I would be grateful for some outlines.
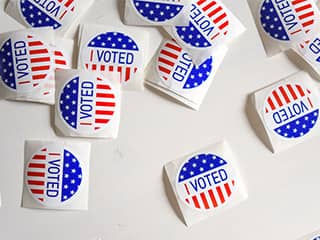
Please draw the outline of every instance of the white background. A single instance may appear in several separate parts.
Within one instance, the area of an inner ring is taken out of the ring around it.
[[[248,94],[299,70],[285,55],[278,55],[267,60],[248,6],[245,0],[225,0],[225,4],[238,16],[248,30],[231,47],[199,112],[193,111],[147,89],[145,92],[123,94],[123,103],[121,125],[119,138],[114,141],[100,140],[92,141],[89,200],[89,211],[81,212],[61,212],[24,209],[20,207],[23,184],[23,164],[24,140],[29,139],[47,140],[58,139],[52,127],[53,109],[46,105],[0,101],[0,191],[2,195],[2,206],[0,210],[0,239],[61,240],[94,240],[100,238],[106,240],[135,239],[215,239],[268,240],[272,239],[293,240],[320,227],[320,176],[319,139],[314,139],[297,146],[288,151],[274,155],[265,146],[252,129],[246,114],[246,103]],[[204,221],[187,229],[168,200],[163,180],[163,165],[168,162],[208,144],[214,139],[227,139],[238,157],[241,168],[249,193],[249,199],[239,206]],[[96,0],[93,6],[86,15],[82,22],[98,23],[110,26],[120,24],[117,0]],[[0,12],[0,31],[18,30],[18,23]],[[157,29],[148,29],[151,34],[152,52],[162,38]],[[0,6],[3,10],[5,0],[0,0]]]

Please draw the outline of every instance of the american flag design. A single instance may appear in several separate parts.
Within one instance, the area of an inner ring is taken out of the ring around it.
[[[87,134],[94,133],[103,130],[113,118],[116,113],[117,97],[112,88],[105,80],[99,77],[95,79],[85,79],[77,76],[65,84],[59,96],[59,109],[60,115],[67,126],[77,132]]]
[[[25,175],[26,177],[26,185],[31,195],[37,202],[47,206],[58,206],[74,198],[80,187],[83,179],[82,172],[82,168],[79,160],[71,150],[59,144],[52,144],[43,147],[32,156],[31,160],[27,163]]]
[[[318,34],[311,39],[299,44],[298,48],[298,52],[302,55],[302,57],[316,67],[320,67],[320,37]]]
[[[31,91],[45,83],[49,76],[53,73],[54,69],[52,66],[52,55],[49,47],[42,41],[31,35],[17,37],[12,37],[5,41],[2,46],[0,52],[0,73],[1,79],[5,86],[14,91],[21,92],[27,92]]]
[[[75,0],[21,0],[19,5],[22,16],[26,22],[30,27],[51,27],[54,29],[58,29],[74,18],[75,6]]]
[[[282,84],[272,90],[265,100],[264,109],[264,116],[266,123],[271,130],[280,136],[289,139],[299,138],[303,137],[311,131],[315,127],[318,120],[319,110],[319,98],[308,89],[299,83],[292,84],[288,83],[286,84]]]
[[[198,0],[192,5],[191,9],[189,25],[187,26],[176,26],[175,31],[177,35],[182,41],[191,46],[197,48],[205,48],[212,47],[215,42],[224,40],[223,39],[227,36],[230,23],[229,22],[228,15],[225,8],[219,1],[213,0]]]
[[[198,66],[194,65],[191,58],[186,51],[185,51],[173,40],[169,40],[164,43],[160,49],[158,58],[157,59],[157,64],[158,72],[160,76],[164,83],[179,89],[191,89],[196,88],[200,86],[208,79],[210,75],[213,70],[213,61],[212,57],[209,58],[202,63]]]
[[[121,79],[121,83],[126,84],[124,83],[128,82],[133,79],[136,73],[142,66],[142,60],[140,54],[139,48],[135,41],[129,36],[123,33],[119,32],[108,32],[99,34],[92,39],[90,41],[84,48],[82,54],[83,63],[85,68],[92,71],[109,72],[119,72]]]
[[[189,206],[194,209],[206,211],[216,209],[226,204],[231,197],[235,190],[235,186],[236,182],[233,178],[233,173],[228,163],[220,157],[211,153],[205,153],[194,156],[183,164],[178,173],[176,186],[178,194],[181,200]]]
[[[180,0],[156,0],[158,1],[133,0],[133,3],[136,9],[139,13],[142,16],[149,21],[154,22],[165,22],[172,19],[177,16],[178,16],[184,7]]]
[[[315,14],[318,10],[315,8],[312,0],[288,0],[280,1],[270,0],[266,0],[261,4],[260,14],[260,18],[261,24],[265,32],[270,36],[275,39],[283,41],[301,41],[312,28],[314,28],[316,15]]]

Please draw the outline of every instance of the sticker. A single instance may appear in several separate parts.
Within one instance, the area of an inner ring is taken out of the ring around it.
[[[225,7],[220,3],[216,1],[208,0],[199,0],[194,4],[192,4],[191,9],[189,25],[187,26],[177,26],[175,30],[176,36],[192,47],[199,48],[205,48],[212,47],[214,42],[222,41],[227,36],[228,32],[229,22],[227,13]]]
[[[95,133],[104,129],[112,119],[115,114],[116,104],[116,95],[110,85],[105,80],[100,78],[92,79],[85,79],[77,76],[65,84],[59,96],[59,114],[63,121],[71,129],[79,133],[88,134]]]
[[[303,56],[304,60],[305,59],[316,66],[320,67],[320,40],[319,36],[315,36],[313,40],[311,41],[306,41],[302,44],[299,45],[299,51]]]
[[[213,154],[200,154],[193,157],[183,164],[178,173],[176,181],[176,186],[178,194],[181,200],[193,209],[207,211],[220,207],[227,203],[234,191],[235,185],[235,179],[233,179],[233,174],[228,163],[225,160],[218,156]]]
[[[124,83],[129,81],[133,78],[135,74],[142,65],[142,60],[140,55],[139,48],[135,41],[130,37],[122,33],[118,32],[106,32],[108,33],[103,33],[96,36],[85,46],[82,52],[82,60],[85,68],[89,70],[95,71],[108,72],[119,72],[121,76],[121,82]]]
[[[320,236],[317,236],[312,239],[313,240],[320,240]]]
[[[29,35],[20,34],[5,41],[1,47],[0,54],[0,74],[2,83],[12,91],[23,92],[29,92],[43,84],[53,70],[51,62],[53,62],[49,48],[44,42],[33,36]]]
[[[71,68],[69,66],[71,65],[67,58],[66,58],[64,53],[62,52],[64,51],[56,50],[54,52],[55,68],[58,69],[67,69]]]
[[[26,185],[33,198],[38,202],[46,206],[56,207],[68,202],[75,197],[78,192],[82,182],[82,168],[79,160],[76,154],[69,149],[59,144],[52,144],[44,147],[33,155],[31,159],[27,164],[26,171]]]
[[[53,27],[53,29],[58,29],[67,23],[72,21],[75,16],[74,13],[75,9],[75,5],[74,0],[19,0],[18,6],[22,16],[26,23],[31,27]]]
[[[314,28],[316,16],[315,14],[318,10],[314,6],[312,0],[305,0],[301,1],[297,0],[265,0],[262,4],[260,11],[260,19],[262,27],[267,34],[273,38],[282,41],[300,41],[304,40],[307,33]]]
[[[268,127],[280,136],[287,139],[296,138],[301,138],[310,132],[315,126],[318,120],[319,108],[319,98],[312,92],[299,83],[300,84],[283,84],[273,89],[267,97],[264,106],[264,118]]]
[[[194,65],[191,58],[186,51],[184,51],[175,41],[171,40],[165,42],[161,48],[157,60],[157,68],[159,75],[165,84],[169,85],[173,88],[178,89],[192,89],[200,86],[208,79],[210,75],[213,70],[213,61],[212,57],[208,58],[208,59],[198,66]]]
[[[165,22],[177,16],[181,12],[184,7],[180,0],[160,0],[154,1],[136,0],[132,0],[133,3],[138,13],[145,19],[151,22]]]

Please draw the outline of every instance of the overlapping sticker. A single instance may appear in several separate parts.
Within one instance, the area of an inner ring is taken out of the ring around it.
[[[133,5],[134,5],[137,12],[143,19],[148,21],[152,23],[166,22],[174,18],[180,14],[184,7],[184,6],[181,2],[181,0],[158,0],[154,1],[146,0],[132,0]]]
[[[173,40],[169,40],[164,43],[160,49],[158,58],[157,59],[157,69],[163,83],[173,89],[178,90],[186,90],[195,88],[201,86],[209,77],[213,69],[213,61],[212,57],[208,58],[208,59],[198,66],[194,65],[191,58],[186,51],[185,51]]]
[[[318,16],[318,10],[312,0],[263,0],[260,10],[260,22],[265,32],[273,39],[278,40],[284,42],[302,42],[306,39],[306,35],[311,31],[315,30],[316,24],[319,21]]]
[[[287,84],[282,84],[272,90],[265,100],[264,107],[264,111],[263,115],[268,128],[273,132],[284,139],[288,139],[301,138],[308,134],[316,125],[318,121],[319,109],[319,97],[309,89],[303,86],[303,84],[299,83],[293,84],[289,83]]]
[[[199,0],[192,4],[189,25],[187,26],[175,26],[175,37],[182,40],[184,42],[189,46],[193,48],[206,48],[211,47],[215,44],[224,40],[228,34],[229,23],[230,21],[226,8],[219,1],[211,0]]]
[[[204,211],[210,211],[219,208],[228,203],[234,192],[235,188],[236,180],[233,175],[234,174],[230,164],[227,161],[216,155],[211,153],[205,153],[194,156],[183,164],[178,172],[176,180],[176,188],[180,199],[186,204],[193,209]]]
[[[38,151],[33,154],[26,166],[26,185],[32,197],[39,203],[45,206],[52,207],[59,207],[75,198],[80,189],[83,178],[82,173],[83,169],[76,153],[71,149],[65,147],[59,144],[53,144],[44,146]]]
[[[105,79],[98,77],[95,79],[88,79],[80,76],[76,76],[68,81],[63,87],[59,95],[59,105],[57,106],[60,117],[67,127],[80,134],[93,134],[106,128],[116,113],[117,106],[119,97]]]
[[[133,79],[138,70],[141,70],[142,66],[142,58],[140,50],[139,52],[139,47],[133,38],[123,33],[119,32],[108,32],[99,34],[91,39],[86,46],[83,47],[82,52],[81,58],[83,65],[86,69],[94,71],[109,72],[116,72],[120,73],[121,77],[121,82],[125,84],[127,82]]]
[[[31,27],[51,27],[54,29],[59,29],[68,24],[71,23],[75,16],[75,2],[79,0],[18,0],[18,8],[24,21]]]
[[[23,93],[32,91],[42,85],[54,71],[53,63],[53,59],[50,48],[46,43],[37,37],[29,34],[19,33],[20,34],[13,35],[3,43],[0,49],[0,75],[3,85],[9,89],[18,93]]]

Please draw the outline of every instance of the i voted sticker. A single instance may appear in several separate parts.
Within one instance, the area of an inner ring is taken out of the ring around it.
[[[59,99],[58,112],[64,123],[70,128],[78,133],[87,134],[93,134],[106,128],[115,115],[117,102],[118,97],[108,82],[104,79],[98,77],[94,79],[85,78],[80,76],[76,76],[65,84],[59,95]]]
[[[2,44],[0,52],[0,76],[3,84],[11,90],[22,93],[31,91],[43,84],[47,80],[49,75],[53,72],[54,68],[52,66],[52,58],[50,50],[46,43],[36,37],[20,33],[9,38]]]
[[[227,203],[235,191],[235,180],[233,175],[233,171],[229,163],[217,155],[209,153],[205,153],[194,156],[183,164],[178,172],[176,183],[176,189],[181,200],[190,207],[197,210],[208,211],[219,208]]]
[[[212,47],[216,43],[224,40],[228,34],[229,22],[229,17],[224,6],[220,2],[212,0],[199,0],[193,3],[191,7],[190,17],[188,26],[175,26],[175,35],[184,42],[190,46],[196,48],[205,48]]]
[[[83,49],[81,58],[85,68],[89,70],[95,71],[108,72],[116,72],[120,73],[121,77],[121,82],[125,83],[129,81],[134,78],[135,74],[142,66],[142,58],[137,43],[129,36],[123,33],[119,32],[107,32],[98,35],[91,39],[87,45]]]
[[[320,41],[319,34],[312,39],[313,40],[306,41],[302,44],[299,45],[299,51],[303,56],[304,59],[308,61],[312,64],[317,67],[320,67]]]
[[[309,31],[314,29],[316,24],[316,14],[317,10],[312,0],[264,0],[261,6],[260,13],[260,19],[262,27],[266,33],[274,39],[286,42],[290,41],[295,42],[303,41],[306,37]]]
[[[32,196],[37,202],[50,207],[57,207],[74,199],[79,191],[83,179],[82,174],[83,169],[77,155],[70,149],[58,144],[50,144],[52,145],[45,146],[34,154],[26,166],[26,184],[29,191]]]
[[[180,0],[164,0],[150,1],[142,0],[132,0],[133,4],[135,7],[139,15],[143,17],[146,20],[152,23],[163,22],[165,22],[174,18],[179,15],[179,14],[182,10],[184,7]]]
[[[75,16],[74,14],[75,10],[75,0],[19,0],[18,7],[23,18],[27,24],[31,27],[51,27],[54,29],[58,29],[71,22]]]
[[[208,58],[208,59],[198,66],[194,65],[191,58],[186,51],[185,51],[173,40],[169,40],[164,43],[160,49],[158,58],[157,59],[157,68],[159,75],[165,84],[173,88],[178,90],[185,89],[191,89],[196,88],[202,85],[208,79],[210,75],[213,70],[213,61],[212,57]]]
[[[301,83],[292,84],[288,83],[289,84],[283,84],[273,89],[267,97],[264,104],[264,119],[269,129],[285,139],[301,138],[310,132],[315,126],[318,120],[319,110],[319,97],[309,89],[305,88]]]

